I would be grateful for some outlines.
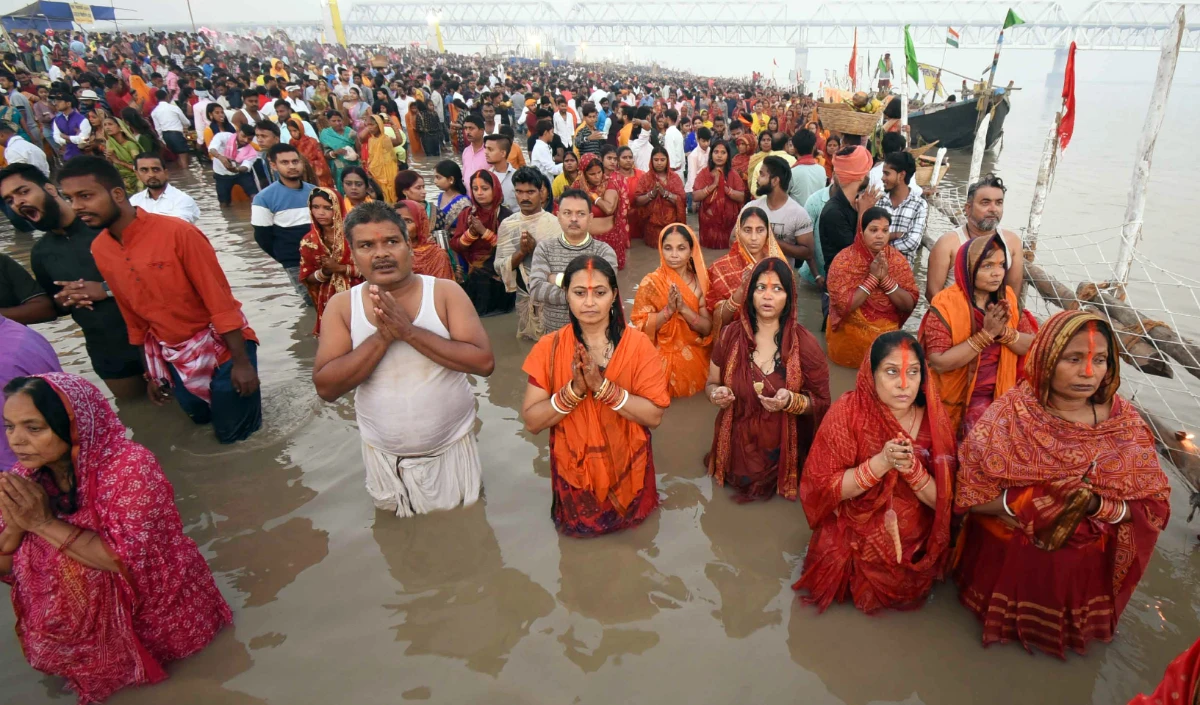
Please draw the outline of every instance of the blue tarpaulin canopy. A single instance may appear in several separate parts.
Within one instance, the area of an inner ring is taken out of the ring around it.
[[[70,4],[66,2],[55,2],[43,0],[28,5],[1,17],[0,21],[7,30],[38,30],[43,31],[47,29],[64,30],[74,30],[74,17]],[[90,5],[91,11],[94,19],[98,21],[115,21],[115,10],[110,6]]]

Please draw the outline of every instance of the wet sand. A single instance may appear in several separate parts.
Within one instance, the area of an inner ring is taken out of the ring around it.
[[[196,165],[172,178],[200,202],[205,230],[262,344],[259,357],[264,393],[264,429],[247,442],[220,447],[206,427],[194,427],[174,404],[160,410],[141,400],[118,406],[135,439],[155,452],[173,483],[187,533],[202,547],[236,620],[200,655],[171,666],[166,684],[118,693],[112,704],[214,705],[429,702],[450,703],[868,703],[1122,703],[1158,681],[1166,664],[1200,634],[1196,529],[1184,525],[1186,495],[1173,473],[1172,520],[1121,622],[1116,642],[1061,661],[1010,645],[983,649],[977,620],[958,604],[955,587],[940,583],[923,610],[868,617],[843,604],[820,616],[792,593],[810,533],[800,505],[781,500],[740,506],[705,476],[701,460],[710,446],[715,409],[701,396],[675,402],[652,438],[663,506],[641,528],[589,541],[561,538],[553,528],[546,437],[524,433],[518,414],[526,378],[518,370],[531,345],[515,340],[513,315],[484,319],[498,359],[492,378],[475,380],[485,500],[467,509],[403,520],[374,509],[366,492],[351,398],[322,404],[311,387],[313,313],[302,306],[281,269],[253,243],[247,203],[221,212],[206,174]],[[59,681],[29,668],[12,633],[12,609],[0,606],[0,704],[72,703]],[[37,328],[55,344],[65,369],[93,378],[80,335],[69,318]],[[636,243],[620,282],[627,311],[635,283],[658,263],[655,252]],[[26,264],[32,239],[5,231],[0,247]],[[802,292],[801,323],[819,327],[819,303],[813,292]],[[834,368],[834,395],[851,388],[853,372]]]

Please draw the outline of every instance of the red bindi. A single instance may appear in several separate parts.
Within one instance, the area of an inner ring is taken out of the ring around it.
[[[1085,375],[1090,377],[1094,374],[1093,363],[1097,348],[1097,329],[1095,321],[1090,321],[1087,326],[1088,338],[1088,350],[1085,371]]]
[[[908,339],[903,339],[900,344],[901,360],[901,388],[906,390],[908,386],[907,375],[907,371],[909,364],[911,348]]]

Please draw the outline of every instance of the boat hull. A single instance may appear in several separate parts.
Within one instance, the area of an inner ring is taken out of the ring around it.
[[[938,141],[940,147],[951,149],[970,149],[974,145],[977,114],[975,101],[959,103],[931,113],[910,115],[909,123],[913,138],[913,144],[927,143]],[[1003,133],[1003,125],[1010,108],[1010,102],[1007,96],[996,103],[995,112],[988,128],[987,147],[992,148],[998,143]]]

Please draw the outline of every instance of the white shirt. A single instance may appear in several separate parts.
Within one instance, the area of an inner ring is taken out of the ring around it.
[[[634,156],[635,162],[635,168],[642,171],[649,171],[653,147],[650,141],[651,130],[642,128],[638,137],[630,142],[629,146]]]
[[[187,117],[174,103],[167,101],[162,101],[151,111],[151,116],[155,129],[161,134],[170,131],[185,133],[190,122]]]
[[[709,158],[709,150],[700,148],[698,145],[687,157],[687,178],[685,184],[685,192],[690,193],[694,192],[694,183],[698,174],[708,168]]]
[[[572,147],[575,130],[575,123],[574,118],[569,112],[565,115],[559,112],[555,112],[553,118],[554,133],[559,136],[563,143],[568,149]]]
[[[299,98],[290,98],[285,98],[292,107],[293,113],[297,113],[302,112],[311,114],[311,111],[307,103],[303,100]]]
[[[493,168],[489,167],[489,171],[496,175],[502,186],[502,205],[514,213],[518,212],[519,206],[515,196],[515,188],[512,180],[515,170],[510,165],[506,164],[507,169],[503,172],[498,172]]]
[[[230,140],[235,140],[238,133],[222,132],[212,138],[209,144],[209,152],[215,151],[228,157],[230,145]],[[215,174],[229,176],[234,176],[237,174],[227,169],[219,159],[213,158],[212,165]],[[238,166],[245,167],[252,170],[254,163],[258,158],[257,154],[239,163],[234,162]]]
[[[530,157],[530,163],[547,177],[552,179],[563,171],[562,165],[554,162],[552,153],[549,145],[541,139],[536,139]]]
[[[157,199],[152,198],[148,190],[143,190],[130,197],[129,201],[131,205],[142,208],[145,212],[176,217],[193,224],[197,222],[200,216],[200,211],[194,199],[189,195],[176,188],[168,183],[164,190]]]
[[[408,129],[407,115],[410,107],[415,100],[412,96],[407,96],[402,98],[396,99],[396,103],[398,108],[399,117],[405,129]]]
[[[72,136],[67,136],[63,135],[58,126],[57,122],[52,123],[53,127],[53,139],[59,144],[64,146],[69,142],[76,144],[81,144],[89,138],[92,132],[92,128],[89,120],[85,119],[79,123],[79,134]]]
[[[202,145],[204,138],[204,128],[208,126],[208,121],[206,117],[207,106],[214,101],[210,99],[205,99],[201,98],[192,108],[193,116],[192,123],[197,135],[197,141]]]
[[[36,147],[19,135],[14,134],[9,140],[4,150],[4,157],[9,164],[18,163],[30,164],[38,168],[48,179],[50,175],[50,168],[45,154],[42,149]],[[57,128],[55,132],[57,138]]]
[[[669,160],[669,168],[675,171],[682,179],[684,175],[684,168],[686,156],[684,146],[684,138],[682,132],[674,125],[669,125],[664,134],[664,146],[668,154]]]

